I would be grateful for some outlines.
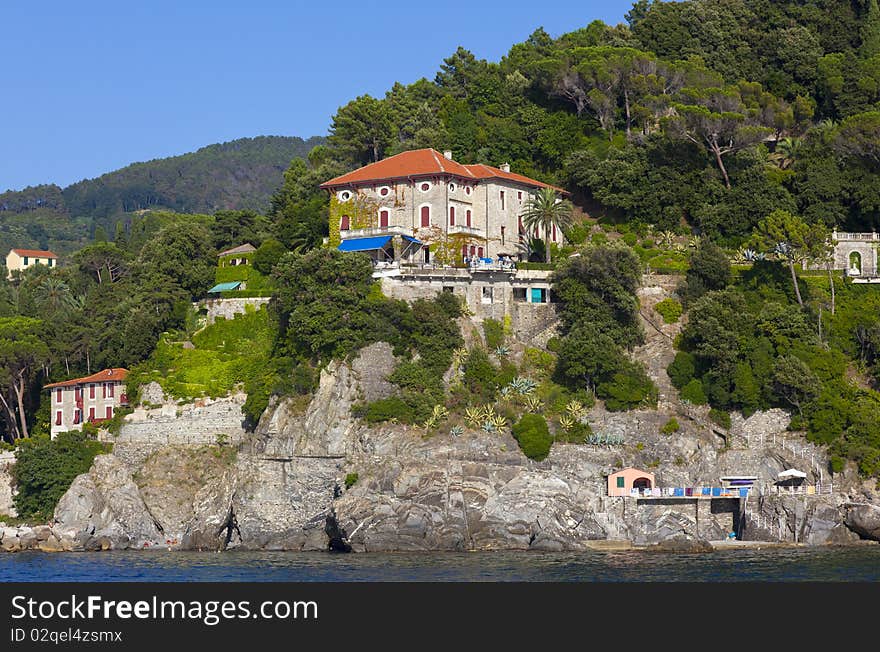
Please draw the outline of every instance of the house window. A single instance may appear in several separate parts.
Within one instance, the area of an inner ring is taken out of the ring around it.
[[[421,227],[425,228],[430,226],[430,206],[425,205],[421,207],[420,211],[421,217]]]
[[[54,262],[53,259],[48,259],[47,261],[47,265],[50,267],[52,267]]]
[[[484,256],[484,248],[482,247],[478,247],[477,252],[477,254],[479,258],[483,258]]]
[[[520,191],[517,192],[517,197],[518,201],[522,202],[522,192]]]
[[[62,425],[62,411],[58,410],[60,411],[56,411],[55,425],[58,426]]]
[[[340,222],[340,231],[346,231],[350,230],[350,217],[347,215],[343,215]]]
[[[500,191],[500,198],[501,210],[505,210],[505,191]]]
[[[90,384],[89,387],[89,397],[91,400],[95,399],[95,393],[96,395],[95,388],[95,384]]]
[[[56,403],[61,403],[62,401],[62,395],[63,391],[60,387],[56,391]]]
[[[557,228],[555,224],[553,224],[552,227],[552,241],[555,242],[557,241]]]
[[[518,219],[518,231],[520,234],[524,233],[524,229],[521,216]]]
[[[390,192],[390,188],[386,186],[384,186],[379,189],[379,195],[383,197],[387,196]]]
[[[504,244],[505,242],[505,226],[502,225],[500,228],[501,234],[501,244]]]
[[[82,418],[81,415],[81,411],[77,408],[74,412],[74,419],[73,424],[77,424],[81,423]]]
[[[449,186],[449,191],[453,193],[456,191],[456,184],[454,183],[450,183]]]
[[[350,191],[344,190],[346,191],[341,191],[338,195],[339,200],[344,202],[350,200],[352,195]]]
[[[513,288],[513,300],[516,302],[526,302],[527,298],[527,293],[526,288]]]
[[[466,211],[466,224],[467,228],[472,226],[471,219],[471,210],[469,209],[467,210]]]
[[[445,293],[453,293],[454,289],[452,286],[443,286],[442,291]]]
[[[544,288],[531,288],[531,303],[546,303],[546,294],[547,290]]]
[[[424,247],[423,245],[423,259],[425,263],[430,263],[430,252],[429,248],[426,244]]]
[[[470,248],[470,256],[472,257],[476,255],[476,247],[473,245],[471,245]]]
[[[115,383],[108,383],[109,387],[108,396],[112,398],[114,397],[115,385]]]
[[[616,487],[619,488],[625,488],[625,478],[622,476],[620,476],[616,478]]]
[[[432,185],[428,182],[422,182],[419,186],[420,191],[422,192],[426,192],[430,190]]]
[[[23,260],[23,263],[26,267],[29,263],[29,259],[26,255]]]
[[[111,419],[113,415],[113,410],[112,406],[107,406],[105,412],[105,418],[107,419]]]
[[[107,383],[102,383],[102,398],[106,399],[107,397]]]
[[[75,401],[79,403],[82,399],[82,391],[80,387],[76,387],[75,390]]]
[[[454,226],[455,224],[455,208],[454,206],[450,206],[449,213],[449,220],[450,226]]]
[[[462,245],[462,262],[464,262],[464,259],[467,258],[468,254],[468,247],[465,243],[465,245]]]
[[[89,422],[93,422],[95,419],[95,408],[90,406],[89,411]]]
[[[470,195],[471,193],[471,187],[466,185],[465,190],[466,195]]]
[[[493,287],[482,287],[482,304],[491,304],[493,301]]]
[[[389,210],[381,210],[379,215],[380,219],[380,228],[384,228],[388,227],[389,223]]]

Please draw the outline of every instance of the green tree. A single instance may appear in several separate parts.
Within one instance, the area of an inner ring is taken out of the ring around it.
[[[571,226],[573,219],[572,213],[573,209],[570,201],[560,198],[555,190],[551,188],[541,188],[528,200],[523,208],[522,222],[527,231],[532,231],[535,227],[540,228],[544,235],[545,245],[549,240],[549,235],[554,226],[564,232]],[[546,256],[545,261],[551,263],[551,252],[550,247],[545,246]]]
[[[512,427],[512,433],[524,455],[530,459],[537,461],[542,461],[548,456],[553,442],[546,420],[542,415],[527,413]]]
[[[804,258],[810,253],[811,232],[810,228],[803,219],[784,210],[775,210],[758,223],[752,241],[760,248],[771,251],[786,261],[790,271],[792,282],[799,305],[803,308],[804,304],[801,294],[795,269],[795,262]]]
[[[860,56],[866,60],[880,53],[880,7],[877,0],[867,0],[867,10],[860,33],[861,39]]]
[[[727,254],[709,239],[700,237],[699,243],[690,256],[689,266],[686,273],[685,284],[682,293],[687,302],[692,302],[707,292],[724,289],[730,281],[731,275],[731,268]]]
[[[393,128],[388,105],[385,101],[374,98],[368,95],[358,97],[339,109],[333,118],[328,140],[339,152],[354,164],[363,165],[381,160],[393,140]]]
[[[49,349],[44,340],[43,324],[41,320],[24,317],[0,318],[0,400],[4,408],[7,425],[7,433],[11,433],[11,439],[25,438],[29,437],[28,426],[28,401],[31,385],[34,381],[38,372],[49,357]]]
[[[155,281],[155,276],[163,276],[169,279],[193,298],[202,297],[213,283],[217,263],[215,250],[211,244],[210,234],[206,228],[196,223],[179,223],[166,227],[142,248],[137,260],[138,274],[142,284]]]
[[[773,378],[777,391],[782,398],[798,410],[799,415],[803,416],[803,407],[806,402],[818,396],[822,388],[821,383],[814,373],[805,362],[794,356],[782,356],[776,360],[773,372]]]
[[[252,261],[253,267],[262,274],[268,276],[271,274],[272,270],[286,252],[285,246],[273,238],[269,238],[262,243],[254,253]]]

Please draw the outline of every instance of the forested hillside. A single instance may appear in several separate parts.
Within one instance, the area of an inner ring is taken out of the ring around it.
[[[280,185],[283,173],[293,158],[306,156],[310,149],[324,140],[320,136],[304,140],[297,137],[264,136],[256,138],[246,138],[209,146],[184,155],[133,164],[95,179],[84,180],[62,189],[54,185],[43,185],[0,194],[0,250],[5,252],[11,247],[49,248],[64,253],[77,249],[93,239],[98,228],[113,237],[117,221],[128,226],[133,212],[147,209],[166,209],[184,213],[212,213],[218,210],[267,210],[271,193]]]

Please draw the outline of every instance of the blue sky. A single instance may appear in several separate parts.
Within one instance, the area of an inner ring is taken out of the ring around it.
[[[431,2],[271,1],[267,0],[198,2],[185,0],[110,1],[98,0],[63,1],[1,0],[0,13],[0,191],[51,182],[64,186],[84,178],[91,178],[133,162],[184,153],[212,143],[259,135],[325,135],[337,107],[366,92],[379,97],[396,81],[410,83],[422,77],[433,78],[441,62],[461,45],[484,59],[496,61],[540,25],[553,36],[585,26],[596,18],[611,24],[622,22],[632,0],[545,0],[541,2],[486,0]]]

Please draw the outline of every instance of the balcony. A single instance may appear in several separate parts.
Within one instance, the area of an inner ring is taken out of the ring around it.
[[[470,235],[474,236],[483,237],[483,231],[480,229],[475,227],[460,225],[451,225],[448,229],[448,235],[461,234]]]
[[[413,229],[400,226],[387,226],[385,227],[376,227],[356,229],[340,230],[341,239],[349,239],[365,237],[370,237],[388,235],[402,235],[413,236]]]

